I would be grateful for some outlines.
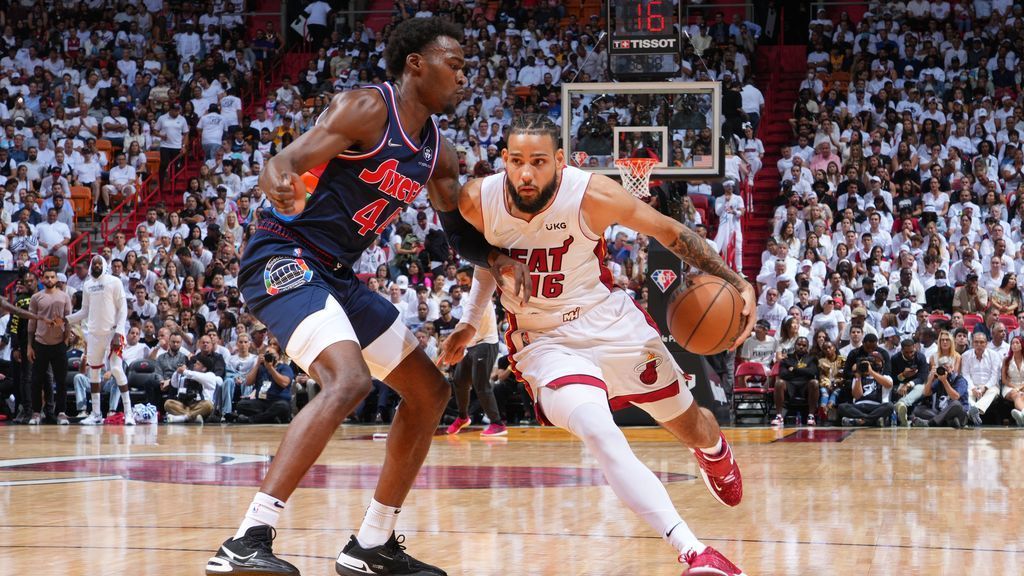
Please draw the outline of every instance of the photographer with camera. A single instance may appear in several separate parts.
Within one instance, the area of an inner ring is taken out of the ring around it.
[[[877,350],[867,355],[861,355],[856,362],[856,370],[852,380],[852,390],[853,402],[844,403],[837,406],[844,426],[873,426],[886,427],[895,407],[889,402],[883,401],[889,396],[885,392],[893,388],[893,379],[883,373],[883,359],[881,353]]]
[[[212,413],[214,408],[213,402],[214,392],[222,380],[213,373],[213,362],[209,357],[196,354],[189,362],[192,366],[192,370],[188,370],[184,364],[179,366],[174,372],[170,381],[170,386],[177,390],[177,397],[165,401],[164,408],[167,414],[164,420],[168,423],[196,422],[202,424],[203,418],[208,416]]]
[[[246,376],[245,385],[254,387],[251,397],[240,400],[236,407],[237,423],[288,423],[291,418],[291,385],[294,378],[294,372],[282,355],[276,341],[266,345],[256,362]]]
[[[914,340],[908,338],[901,341],[901,351],[893,357],[891,364],[896,387],[895,395],[898,399],[895,405],[899,426],[907,426],[907,413],[922,396],[929,371],[929,366],[924,354],[916,350]],[[952,349],[952,339],[947,332],[949,348]]]
[[[914,409],[912,425],[916,427],[933,427],[950,426],[954,428],[961,428],[967,423],[968,397],[968,381],[960,374],[955,372],[945,364],[939,364],[932,373],[931,385],[925,387],[924,396],[924,401]]]

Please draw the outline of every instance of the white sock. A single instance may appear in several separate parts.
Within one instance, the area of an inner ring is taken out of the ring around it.
[[[91,393],[92,403],[92,413],[98,415],[102,416],[101,403],[101,394],[97,392]]]
[[[691,551],[698,555],[702,553],[706,548],[697,538],[684,521],[680,520],[679,523],[669,529],[667,533],[663,534],[663,538],[671,545],[683,555]]]
[[[182,415],[178,415],[166,414],[166,423],[182,423],[186,422],[186,416]]]
[[[371,548],[379,546],[387,542],[394,530],[401,509],[382,504],[372,498],[357,535],[357,541],[362,548]]]
[[[709,448],[700,448],[700,451],[706,455],[713,458],[721,455],[723,448],[723,443],[720,435],[715,445]]]
[[[242,537],[250,527],[261,525],[265,525],[275,527],[280,515],[285,506],[284,502],[274,497],[258,491],[250,505],[234,538],[237,539]]]
[[[130,398],[130,391],[126,390],[121,392],[121,397],[123,404],[124,410],[124,414],[126,418],[133,416],[131,399]]]

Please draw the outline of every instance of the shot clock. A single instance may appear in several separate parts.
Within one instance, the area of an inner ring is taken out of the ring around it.
[[[651,80],[671,76],[678,72],[678,65],[675,58],[681,51],[679,24],[681,17],[680,0],[608,0],[608,15],[607,20],[609,43],[609,68],[616,79]]]

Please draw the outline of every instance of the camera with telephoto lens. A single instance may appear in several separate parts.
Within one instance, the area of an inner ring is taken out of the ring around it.
[[[265,362],[271,364],[273,364],[275,360],[275,355],[271,352],[265,352],[263,357]]]
[[[947,370],[945,366],[938,366],[935,371],[937,376],[944,376],[947,374]]]
[[[179,389],[177,397],[177,400],[187,407],[194,405],[203,399],[203,391],[202,384],[193,380],[187,380],[184,388]]]
[[[869,371],[870,367],[870,362],[866,360],[863,360],[858,363],[858,368],[859,372],[863,373],[867,373]]]

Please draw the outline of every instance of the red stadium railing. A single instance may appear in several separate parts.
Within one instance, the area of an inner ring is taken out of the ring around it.
[[[104,243],[109,242],[111,237],[118,231],[122,230],[129,226],[135,214],[142,206],[147,204],[160,190],[157,174],[149,174],[139,185],[135,198],[126,198],[119,204],[112,208],[108,214],[100,222],[100,235]],[[183,156],[179,154],[172,163],[177,161]],[[132,200],[137,200],[133,205]]]

